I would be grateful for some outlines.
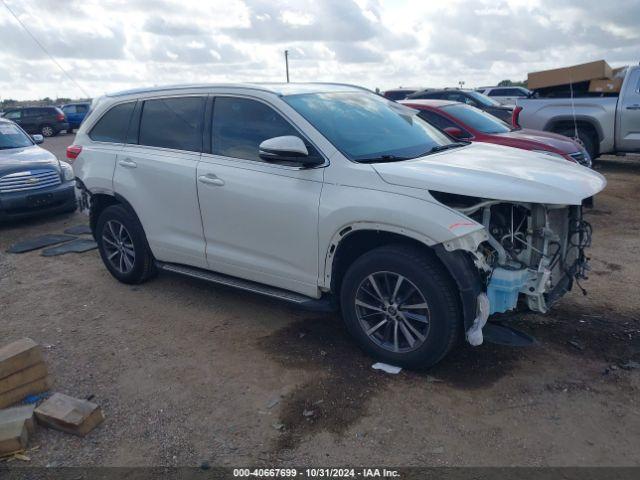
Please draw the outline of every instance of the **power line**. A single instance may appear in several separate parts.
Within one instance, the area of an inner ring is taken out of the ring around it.
[[[86,98],[92,98],[79,83],[75,79],[71,77],[68,73],[48,51],[43,45],[33,34],[19,18],[9,6],[5,0],[0,0],[6,8],[19,24],[50,59],[64,74],[66,77],[80,89]]]

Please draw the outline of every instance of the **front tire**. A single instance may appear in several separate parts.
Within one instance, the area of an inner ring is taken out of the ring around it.
[[[361,256],[350,266],[343,279],[340,293],[342,314],[348,330],[362,349],[375,358],[387,363],[409,368],[426,368],[438,363],[445,356],[460,337],[462,322],[456,286],[446,271],[434,256],[418,248],[402,245],[391,245],[377,248]]]
[[[109,272],[119,281],[128,284],[141,284],[155,274],[155,264],[142,227],[137,219],[124,207],[120,205],[113,205],[106,208],[100,215],[97,222],[95,235],[101,257]]]

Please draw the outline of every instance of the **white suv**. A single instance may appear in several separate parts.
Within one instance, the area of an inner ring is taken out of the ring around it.
[[[414,110],[357,87],[331,84],[273,84],[265,85],[195,85],[138,90],[109,95],[96,101],[68,151],[75,171],[80,202],[86,210],[105,265],[115,278],[126,283],[142,283],[159,270],[167,270],[280,298],[308,308],[340,308],[349,331],[366,351],[385,362],[412,367],[431,365],[441,360],[459,338],[476,345],[496,326],[486,322],[489,314],[514,309],[519,299],[531,309],[543,312],[584,273],[590,226],[582,219],[581,202],[606,186],[603,176],[563,159],[500,146],[456,142],[418,117]]]
[[[525,88],[515,86],[517,87],[484,87],[476,89],[476,91],[488,96],[504,105],[516,105],[519,99],[525,99],[531,96],[532,92]]]

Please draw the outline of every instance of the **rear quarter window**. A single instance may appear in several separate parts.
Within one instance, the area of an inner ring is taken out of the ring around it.
[[[91,130],[89,134],[90,138],[95,141],[115,143],[124,143],[131,115],[135,106],[135,102],[127,102],[113,107],[104,114]]]

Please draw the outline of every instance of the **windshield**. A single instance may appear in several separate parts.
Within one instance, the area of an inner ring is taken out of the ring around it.
[[[492,115],[474,107],[462,104],[452,104],[441,108],[456,119],[470,127],[480,132],[487,134],[493,134],[506,133],[512,130],[509,125],[496,117]]]
[[[284,100],[293,108],[304,117],[340,151],[351,160],[362,162],[402,160],[417,157],[430,152],[436,147],[453,144],[449,138],[416,115],[417,111],[368,92],[336,92],[332,93],[319,93],[285,96]]]
[[[484,106],[502,106],[499,102],[483,94],[475,91],[467,91],[466,93],[475,100],[475,101]]]
[[[0,150],[27,147],[33,145],[33,143],[30,138],[18,127],[12,123],[4,122],[0,122]]]

